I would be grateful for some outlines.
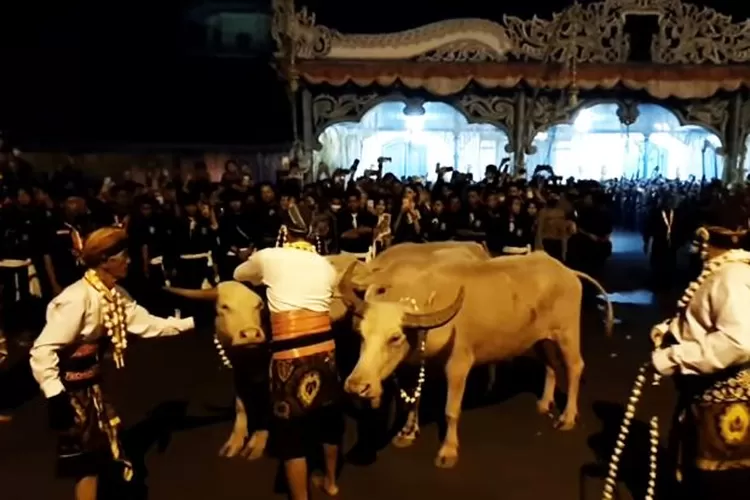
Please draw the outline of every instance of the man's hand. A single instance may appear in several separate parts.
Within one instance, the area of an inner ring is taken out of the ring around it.
[[[70,429],[75,423],[76,412],[71,403],[68,395],[63,392],[47,400],[50,429],[57,431],[64,431]]]
[[[650,337],[655,349],[661,349],[663,344],[664,339],[668,332],[668,324],[665,322],[656,325],[651,329]]]

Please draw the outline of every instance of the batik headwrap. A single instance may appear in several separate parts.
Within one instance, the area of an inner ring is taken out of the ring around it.
[[[282,217],[282,222],[277,239],[276,247],[293,247],[322,253],[321,242],[319,237],[312,222],[313,217],[311,211],[305,207],[300,208],[295,202],[286,210]],[[287,234],[291,234],[305,239],[289,243],[287,239]]]

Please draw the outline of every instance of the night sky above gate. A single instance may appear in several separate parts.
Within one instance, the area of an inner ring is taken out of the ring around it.
[[[0,31],[0,59],[3,63],[0,79],[0,126],[28,144],[155,143],[204,143],[267,144],[288,141],[291,137],[287,96],[270,66],[270,54],[241,59],[191,56],[186,49],[185,20],[187,9],[202,3],[182,0],[139,0],[128,2],[46,2],[28,0],[2,2],[0,13],[4,28]],[[378,33],[413,28],[427,23],[455,17],[478,17],[501,21],[503,13],[529,18],[535,13],[545,18],[571,4],[561,0],[538,2],[490,2],[486,1],[436,2],[432,0],[378,0],[374,2],[354,2],[339,0],[310,0],[304,3],[317,15],[317,22],[344,32]],[[705,4],[739,19],[750,17],[750,3],[733,0],[714,0]],[[235,0],[232,5],[246,5],[248,11],[270,11],[270,0]]]

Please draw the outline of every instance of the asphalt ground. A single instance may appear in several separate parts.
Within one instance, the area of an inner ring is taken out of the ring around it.
[[[372,464],[360,466],[344,462],[340,475],[341,499],[509,499],[601,499],[603,471],[622,419],[623,408],[639,365],[648,358],[650,326],[665,316],[674,302],[670,296],[661,305],[642,290],[648,274],[637,236],[619,234],[603,281],[608,291],[615,292],[617,324],[613,338],[605,338],[601,312],[592,307],[584,313],[582,340],[586,366],[581,390],[579,423],[572,432],[554,431],[551,417],[536,414],[535,399],[543,384],[543,368],[534,360],[521,359],[499,366],[496,391],[487,395],[485,371],[477,370],[470,381],[460,425],[460,460],[454,469],[438,469],[432,464],[440,444],[440,420],[445,394],[439,371],[429,371],[424,396],[422,434],[413,446],[402,450],[386,444]],[[131,342],[125,370],[107,372],[105,388],[126,426],[122,438],[141,479],[126,487],[114,480],[105,481],[102,499],[191,500],[280,499],[277,462],[269,457],[252,462],[218,457],[218,451],[232,429],[232,386],[230,373],[221,367],[209,332],[192,332],[176,338]],[[10,422],[0,423],[0,500],[52,500],[72,498],[72,484],[54,477],[54,437],[47,429],[46,410],[28,373],[27,364],[21,359],[0,372],[0,407],[13,416]],[[675,397],[668,386],[645,400],[636,420],[622,464],[621,499],[642,498],[647,474],[647,418],[656,413],[668,422]],[[344,450],[351,448],[358,437],[354,419],[348,420]]]

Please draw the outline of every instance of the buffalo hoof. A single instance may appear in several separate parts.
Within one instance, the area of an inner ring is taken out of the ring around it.
[[[247,433],[237,432],[232,432],[229,438],[222,447],[219,452],[219,456],[229,458],[237,456],[243,449],[247,437]]]
[[[439,468],[453,468],[457,464],[458,460],[458,452],[456,448],[450,447],[444,445],[440,450],[435,460],[435,465]]]
[[[554,428],[561,431],[568,431],[573,429],[576,426],[577,416],[569,417],[563,414],[555,421]]]
[[[550,415],[553,413],[555,406],[554,400],[547,401],[543,400],[539,400],[536,405],[538,413],[542,415]]]
[[[419,431],[420,430],[416,429],[411,432],[406,432],[400,431],[392,440],[393,445],[399,448],[406,448],[412,446],[419,435]]]
[[[248,460],[255,460],[263,456],[268,441],[269,431],[265,430],[260,430],[253,433],[251,437],[240,453],[240,456]]]

